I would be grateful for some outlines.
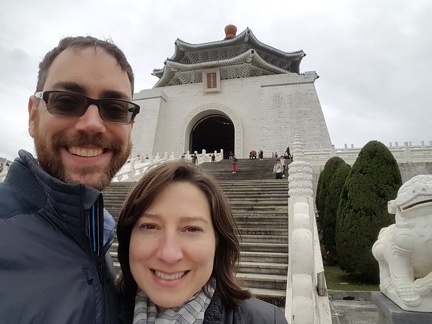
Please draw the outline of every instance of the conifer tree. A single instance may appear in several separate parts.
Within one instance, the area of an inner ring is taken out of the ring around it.
[[[331,157],[326,163],[322,171],[321,171],[317,187],[316,200],[316,206],[319,216],[319,221],[321,226],[325,222],[324,218],[325,218],[326,199],[331,180],[336,170],[341,164],[345,163],[344,160],[339,157]]]
[[[396,198],[397,192],[402,183],[401,176],[397,162],[386,146],[377,141],[370,141],[361,150],[345,182],[341,195],[337,214],[336,233],[336,245],[340,268],[349,273],[356,275],[364,282],[379,283],[379,269],[377,261],[373,257],[371,249],[376,240],[381,229],[394,223],[394,216],[389,214],[387,210],[387,202]]]
[[[333,264],[337,263],[337,255],[335,234],[336,228],[336,220],[339,202],[340,202],[340,196],[346,179],[351,169],[351,168],[347,163],[343,162],[336,170],[331,180],[325,204],[325,208],[324,223],[322,224],[323,242],[325,250],[325,254],[324,258],[327,264]]]

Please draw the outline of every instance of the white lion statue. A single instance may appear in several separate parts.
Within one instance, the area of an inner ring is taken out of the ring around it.
[[[381,229],[377,240],[372,248],[373,255],[379,263],[380,275],[380,291],[404,310],[423,312],[432,312],[432,175],[420,175],[412,178],[402,185],[395,200],[389,201],[388,206],[388,212],[395,215],[395,224]]]

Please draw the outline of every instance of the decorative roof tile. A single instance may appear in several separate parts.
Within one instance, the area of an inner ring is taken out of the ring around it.
[[[235,37],[223,40],[198,44],[191,44],[178,39],[175,41],[175,54],[164,62],[165,66],[161,69],[154,69],[152,74],[156,76],[160,79],[153,87],[162,87],[168,85],[201,82],[200,78],[195,77],[196,71],[218,67],[221,69],[221,78],[224,79],[272,74],[299,73],[299,66],[302,59],[306,54],[302,50],[288,53],[277,49],[262,43],[258,40],[249,28]],[[230,65],[234,67],[233,73],[228,73]],[[195,71],[192,78],[190,71]]]

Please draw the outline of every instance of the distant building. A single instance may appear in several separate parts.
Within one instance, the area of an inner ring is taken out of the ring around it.
[[[134,95],[134,101],[141,106],[132,135],[134,145],[133,154],[144,154],[168,153],[180,156],[184,153],[205,150],[209,153],[223,149],[227,159],[231,150],[239,158],[247,158],[251,150],[264,150],[264,157],[270,156],[272,152],[284,152],[286,148],[292,144],[293,135],[297,133],[301,136],[305,149],[330,149],[332,144],[314,84],[318,76],[315,72],[300,73],[300,63],[305,54],[302,50],[293,52],[285,52],[262,43],[257,39],[249,28],[237,35],[235,26],[229,25],[225,28],[226,36],[224,40],[210,42],[199,44],[190,44],[179,39],[175,40],[175,51],[172,57],[166,60],[162,69],[155,69],[152,74],[160,79],[152,89],[143,90]]]

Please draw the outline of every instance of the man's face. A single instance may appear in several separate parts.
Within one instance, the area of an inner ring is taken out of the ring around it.
[[[66,182],[86,184],[100,190],[104,189],[126,161],[131,151],[131,136],[132,124],[126,125],[116,124],[104,121],[100,117],[98,107],[94,105],[89,106],[83,116],[77,117],[53,115],[47,111],[46,104],[43,100],[31,96],[29,100],[29,133],[34,139],[36,151],[40,165],[50,174]],[[95,99],[106,98],[114,95],[118,98],[131,101],[131,86],[126,72],[121,69],[114,57],[99,48],[91,48],[81,49],[68,48],[58,55],[49,69],[43,91],[52,90],[68,91],[82,94]]]

